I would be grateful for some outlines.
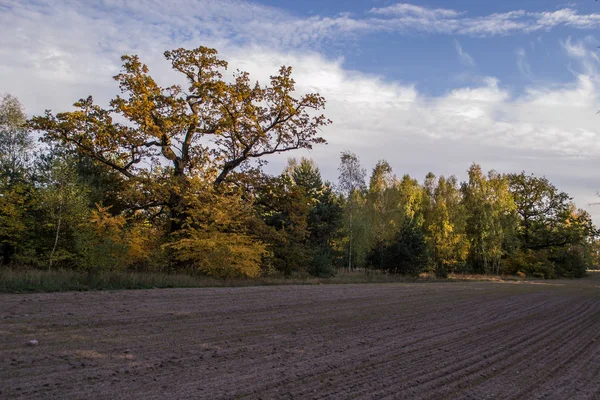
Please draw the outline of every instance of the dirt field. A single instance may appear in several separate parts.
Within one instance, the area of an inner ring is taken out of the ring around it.
[[[501,398],[600,399],[600,275],[596,274],[584,280],[519,283],[470,282],[222,288],[14,295],[0,295],[0,398],[118,399],[317,398],[414,399]],[[38,339],[39,346],[27,346],[30,339]]]

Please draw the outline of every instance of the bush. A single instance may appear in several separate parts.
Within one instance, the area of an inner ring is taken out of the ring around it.
[[[449,275],[447,268],[443,265],[438,265],[435,270],[435,274],[436,278],[445,279],[447,279]]]
[[[77,267],[84,271],[96,273],[106,271],[124,270],[137,267],[142,269],[149,270],[153,260],[162,258],[156,253],[161,250],[156,229],[148,224],[141,223],[135,220],[126,220],[123,215],[115,216],[109,213],[108,208],[97,206],[97,209],[92,211],[89,221],[85,224],[81,224],[75,236],[75,248],[77,256]]]
[[[592,265],[591,258],[582,246],[571,246],[568,248],[561,249],[552,256],[554,261],[556,276],[571,278],[580,278],[584,276],[588,267]]]
[[[390,273],[417,276],[425,269],[427,262],[427,245],[422,230],[411,221],[406,221],[390,243],[380,242],[376,244],[367,257],[367,261],[373,268],[383,270]]]
[[[247,235],[218,232],[204,232],[200,230],[187,230],[188,236],[167,245],[168,249],[172,250],[174,258],[179,262],[189,266],[194,270],[202,273],[208,276],[221,278],[258,277],[261,271],[260,264],[266,252],[266,246],[260,242]]]
[[[318,248],[314,251],[312,262],[308,270],[309,273],[314,276],[327,278],[335,276],[336,271],[332,264],[331,256],[331,252],[329,247],[324,247]]]
[[[524,250],[512,254],[502,261],[501,266],[501,273],[509,275],[523,274],[542,279],[551,279],[556,277],[555,267],[553,262],[549,259],[547,251],[539,250],[540,251]]]

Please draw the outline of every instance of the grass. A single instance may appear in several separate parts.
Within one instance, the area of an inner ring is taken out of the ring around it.
[[[470,274],[460,274],[452,273],[448,275],[448,280],[455,281],[489,281],[494,282],[517,281],[522,281],[527,279],[525,277],[510,275],[492,275]]]
[[[172,288],[222,287],[245,286],[276,285],[354,284],[371,283],[418,282],[441,281],[431,274],[422,274],[417,278],[385,274],[371,271],[367,274],[363,271],[341,271],[332,278],[316,278],[309,275],[297,275],[290,277],[264,277],[252,279],[221,279],[183,274],[149,273],[131,272],[116,272],[96,274],[90,274],[67,270],[52,270],[20,269],[0,268],[0,292],[18,293],[102,290],[137,289]],[[475,275],[464,275],[450,274],[448,281],[494,281],[521,280],[516,277],[506,277]]]
[[[69,291],[104,290],[127,289],[140,289],[163,288],[213,286],[219,281],[206,278],[200,278],[182,274],[146,273],[120,272],[97,274],[90,274],[66,270],[55,270],[49,271],[30,269],[0,269],[0,292],[46,292]]]

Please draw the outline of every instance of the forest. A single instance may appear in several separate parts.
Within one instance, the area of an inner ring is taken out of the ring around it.
[[[462,183],[454,176],[428,174],[421,180],[394,172],[388,162],[382,159],[368,172],[356,154],[348,150],[339,155],[338,181],[326,182],[314,160],[293,157],[293,151],[323,144],[322,129],[332,122],[322,113],[326,100],[316,92],[297,96],[291,67],[284,67],[263,86],[252,81],[248,73],[237,71],[230,80],[222,76],[228,65],[213,48],[165,51],[165,57],[183,83],[161,87],[138,56],[122,56],[122,71],[114,77],[121,90],[104,109],[90,97],[75,102],[73,111],[55,113],[51,111],[28,119],[24,107],[15,96],[4,95],[0,105],[0,254],[3,268],[65,269],[93,273],[121,271],[184,273],[223,278],[310,275],[327,278],[342,270],[360,270],[414,276],[427,272],[443,279],[450,273],[522,275],[541,278],[580,277],[598,264],[598,233],[588,213],[576,207],[571,198],[544,177],[523,173],[484,172],[478,164],[468,165],[468,179]],[[291,152],[287,167],[277,175],[267,174],[263,168],[271,154]]]

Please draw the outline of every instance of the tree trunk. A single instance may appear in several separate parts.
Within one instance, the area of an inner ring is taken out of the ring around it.
[[[187,217],[187,212],[185,204],[185,197],[189,184],[185,172],[183,163],[179,160],[175,160],[174,162],[173,185],[175,187],[170,190],[168,202],[169,212],[169,219],[167,233],[170,235],[179,231],[182,230]]]
[[[168,203],[169,211],[169,219],[167,233],[171,235],[178,232],[183,229],[183,226],[186,218],[186,214],[184,208],[183,201],[183,197],[177,193],[171,192]]]
[[[352,266],[352,242],[353,238],[352,231],[353,231],[352,226],[350,230],[349,241],[349,253],[348,266],[348,270],[350,273]]]
[[[59,212],[57,226],[54,243],[51,253],[49,263],[49,270],[53,269],[52,268],[53,263],[53,259],[57,246],[59,238],[60,231],[62,220],[62,196],[61,194],[61,199],[59,205]]]

